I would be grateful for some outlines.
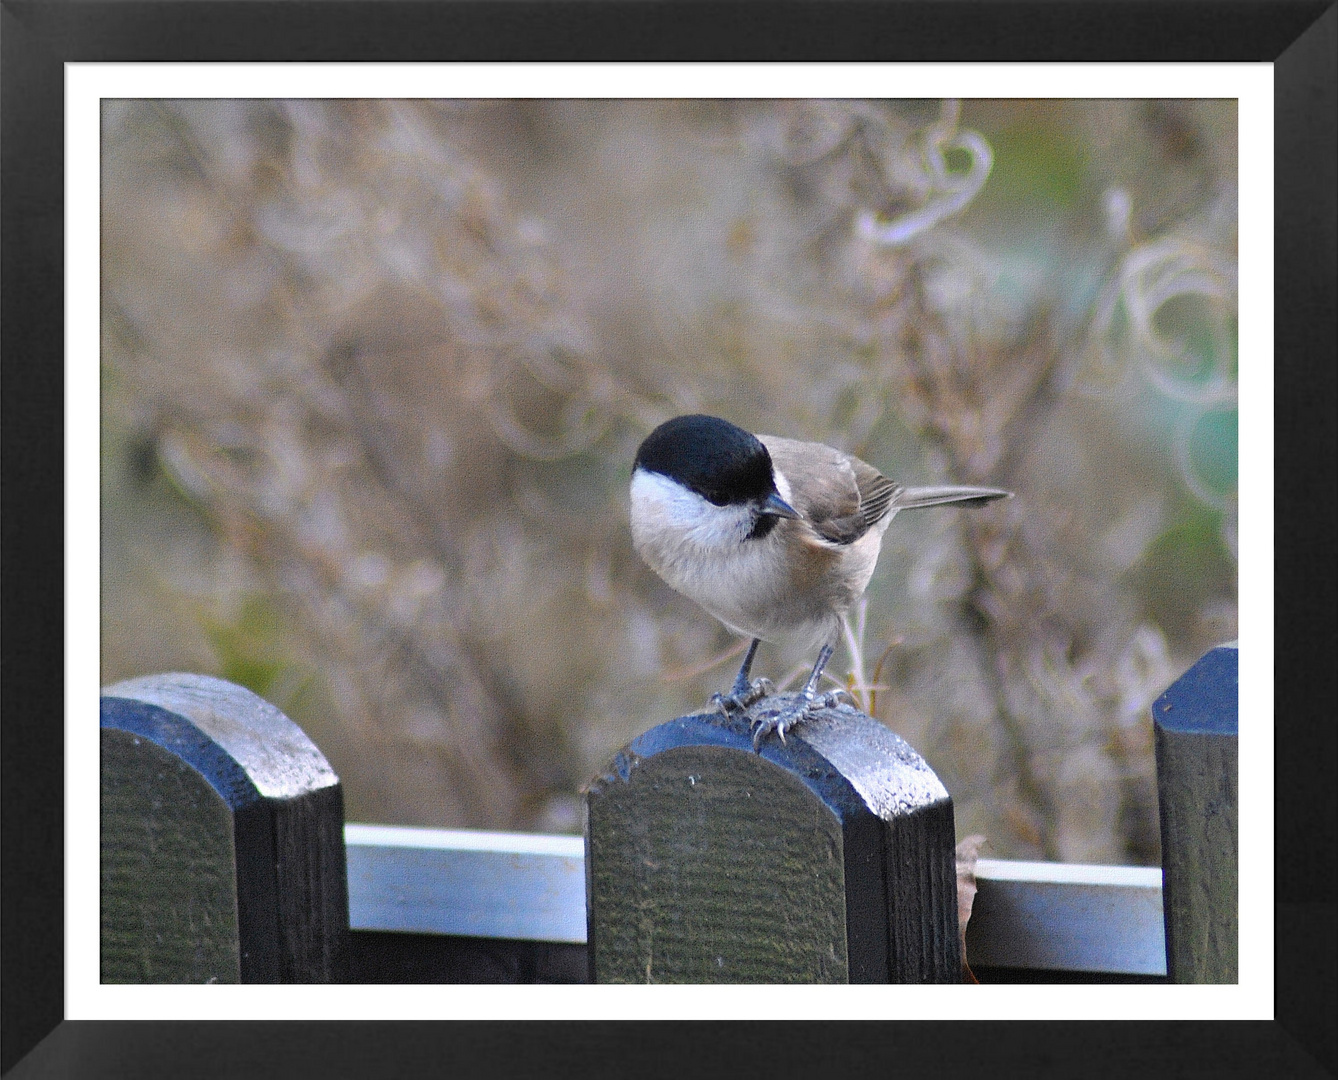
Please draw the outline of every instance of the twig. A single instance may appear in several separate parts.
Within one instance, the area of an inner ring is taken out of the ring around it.
[[[878,689],[888,689],[891,688],[880,684],[881,672],[884,663],[894,648],[904,642],[904,636],[896,635],[891,639],[879,658],[874,670],[873,679],[874,685],[870,687],[870,697],[868,715],[876,716],[875,710],[876,706],[876,694]]]

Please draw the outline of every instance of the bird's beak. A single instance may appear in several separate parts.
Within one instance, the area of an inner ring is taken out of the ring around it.
[[[775,493],[773,491],[761,504],[759,508],[761,514],[784,518],[800,519],[801,515]]]

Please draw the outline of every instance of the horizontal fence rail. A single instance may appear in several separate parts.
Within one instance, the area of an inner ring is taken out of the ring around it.
[[[345,827],[351,929],[356,931],[417,933],[574,944],[586,943],[584,847],[582,837],[350,824]],[[981,858],[976,868],[977,892],[966,936],[968,961],[975,967],[1156,977],[1166,975],[1161,868],[1015,861]]]
[[[413,933],[584,944],[586,936],[584,841],[578,836],[508,833],[349,824],[345,828],[349,886],[350,924],[354,930]]]
[[[1074,864],[979,859],[976,867],[977,893],[966,933],[967,959],[971,966],[1151,976],[1166,976],[1166,962],[1162,899],[1162,871],[1157,867]]]

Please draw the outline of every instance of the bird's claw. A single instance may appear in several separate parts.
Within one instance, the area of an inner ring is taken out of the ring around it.
[[[774,692],[774,684],[767,678],[758,678],[741,691],[737,686],[729,695],[718,693],[713,694],[709,703],[727,717],[745,713],[758,701]]]
[[[785,744],[785,734],[817,712],[843,704],[854,704],[854,698],[844,689],[838,689],[819,695],[801,696],[799,700],[790,702],[776,710],[769,710],[750,719],[753,735],[753,746],[755,751],[760,749],[762,742],[774,731],[781,743]]]
[[[802,719],[801,710],[790,709],[766,714],[751,719],[753,750],[760,751],[763,740],[774,731],[783,745],[785,741],[785,733]]]

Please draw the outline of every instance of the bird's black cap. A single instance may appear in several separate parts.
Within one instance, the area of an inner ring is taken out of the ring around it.
[[[664,475],[720,506],[762,500],[775,492],[772,463],[766,447],[751,433],[720,418],[696,414],[677,416],[659,426],[641,443],[633,466]]]

